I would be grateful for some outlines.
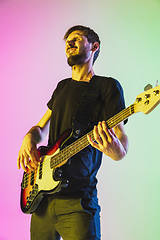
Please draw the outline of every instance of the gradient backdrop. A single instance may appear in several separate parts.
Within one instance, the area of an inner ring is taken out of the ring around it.
[[[157,78],[160,85],[160,0],[136,0],[132,1],[124,0],[83,0],[79,1],[75,0],[0,0],[0,102],[1,124],[0,153],[1,157],[0,176],[0,240],[29,240],[30,216],[22,213],[19,204],[20,186],[23,170],[17,170],[16,161],[18,153],[23,137],[30,127],[36,124],[47,109],[46,104],[50,98],[53,90],[56,86],[58,81],[71,75],[71,69],[67,66],[64,50],[63,36],[68,28],[76,24],[83,24],[91,27],[98,32],[102,41],[101,54],[94,67],[96,74],[114,77],[120,81],[124,89],[127,106],[134,103],[136,96],[143,91],[144,86],[150,83],[155,86]],[[138,113],[131,117],[125,128],[130,140],[130,147],[127,157],[119,162],[115,162],[104,156],[103,163],[98,176],[99,197],[102,210],[101,214],[102,224],[102,240],[160,240],[160,134],[160,105],[149,115]]]

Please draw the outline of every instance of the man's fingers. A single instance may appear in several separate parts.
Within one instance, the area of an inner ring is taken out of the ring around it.
[[[22,168],[26,173],[27,169],[25,163],[24,164],[25,159],[23,155],[22,155],[20,159],[20,163],[22,167]]]
[[[106,142],[110,143],[112,141],[113,137],[113,135],[115,135],[113,130],[112,129],[108,129],[107,125],[105,121],[103,121],[99,126],[99,133],[103,141]]]
[[[33,151],[31,156],[30,157],[31,162],[30,163],[32,169],[33,167],[33,169],[38,167],[40,160],[39,156],[38,155],[37,149],[34,151]]]
[[[113,134],[111,130],[109,130],[105,121],[101,121],[103,122],[99,122],[97,126],[94,126],[93,132],[94,136],[94,138],[96,142],[93,141],[90,136],[89,136],[88,140],[89,138],[89,143],[94,147],[100,150],[102,150],[108,146],[108,145],[112,140],[112,136]]]
[[[94,133],[94,137],[97,143],[102,144],[103,143],[100,132],[99,133],[100,129],[100,126],[97,127],[96,125],[94,128],[93,135]]]
[[[34,155],[37,162],[40,162],[41,161],[39,156],[38,153],[37,149],[36,148]]]
[[[17,164],[19,170],[21,166],[25,172],[26,170],[27,172],[27,168],[33,170],[38,167],[38,162],[40,162],[40,158],[39,158],[37,149],[35,140],[31,137],[33,136],[27,134],[24,138],[22,142],[22,144],[18,155]]]
[[[36,165],[35,162],[38,163],[36,161],[33,157],[31,161],[31,159],[32,155],[31,157],[28,153],[24,152],[23,160],[21,164],[23,169],[26,171],[27,170],[26,166],[27,167],[31,170],[35,170],[34,169],[33,165],[34,163],[34,167],[35,165],[37,168],[37,164]],[[30,163],[32,163],[33,161],[33,164]]]
[[[87,135],[88,141],[91,145],[92,146],[98,149],[98,144],[97,144],[92,140],[90,135]]]
[[[20,157],[18,155],[17,162],[17,166],[19,170],[20,168]]]

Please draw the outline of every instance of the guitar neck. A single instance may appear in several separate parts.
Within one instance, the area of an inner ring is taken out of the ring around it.
[[[68,159],[73,156],[77,153],[79,152],[89,145],[88,138],[87,140],[87,135],[90,135],[93,141],[95,140],[94,138],[93,131],[93,130],[91,131],[74,142],[63,149],[58,153],[51,158],[50,165],[51,169],[52,169],[61,164],[66,162],[66,159]],[[106,121],[108,128],[109,129],[113,128],[121,122],[128,118],[130,116],[134,114],[135,112],[134,104],[131,105],[120,112]]]
[[[128,118],[130,116],[134,114],[135,112],[134,104],[133,104],[128,107],[124,109],[120,112],[114,116],[110,118],[110,119],[106,121],[108,128],[109,129],[113,128],[114,127],[120,123],[121,122]]]

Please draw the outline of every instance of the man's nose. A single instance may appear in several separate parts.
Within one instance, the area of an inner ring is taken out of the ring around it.
[[[68,46],[74,46],[75,41],[73,40],[71,40],[67,42]]]

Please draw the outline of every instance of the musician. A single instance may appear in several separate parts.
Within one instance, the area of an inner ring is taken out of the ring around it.
[[[124,129],[124,122],[119,123],[110,130],[105,121],[112,117],[125,108],[123,93],[122,87],[118,81],[112,78],[104,77],[99,77],[100,81],[100,90],[92,111],[91,118],[87,127],[87,130],[83,131],[82,135],[92,129],[94,123],[94,139],[88,134],[88,139],[89,145],[78,153],[74,155],[71,159],[57,170],[59,177],[63,179],[67,186],[62,188],[59,192],[52,194],[46,194],[32,215],[31,224],[31,240],[57,240],[61,237],[65,240],[90,240],[96,240],[101,239],[100,226],[100,207],[98,203],[97,192],[96,186],[97,182],[96,175],[101,164],[102,154],[103,153],[112,159],[118,161],[126,156],[128,148],[128,139]],[[48,110],[36,126],[32,127],[23,139],[19,153],[17,162],[18,168],[22,167],[25,172],[28,168],[32,170],[36,169],[40,161],[37,150],[37,144],[44,140],[45,136],[49,133],[48,145],[53,146],[56,140],[65,130],[73,128],[73,120],[79,106],[83,98],[83,94],[86,90],[90,81],[96,78],[93,68],[93,65],[99,54],[100,48],[100,40],[96,32],[87,27],[78,25],[69,29],[64,36],[65,46],[65,50],[68,64],[72,69],[72,77],[59,82],[52,96],[47,105]],[[73,136],[71,139],[77,140]]]

